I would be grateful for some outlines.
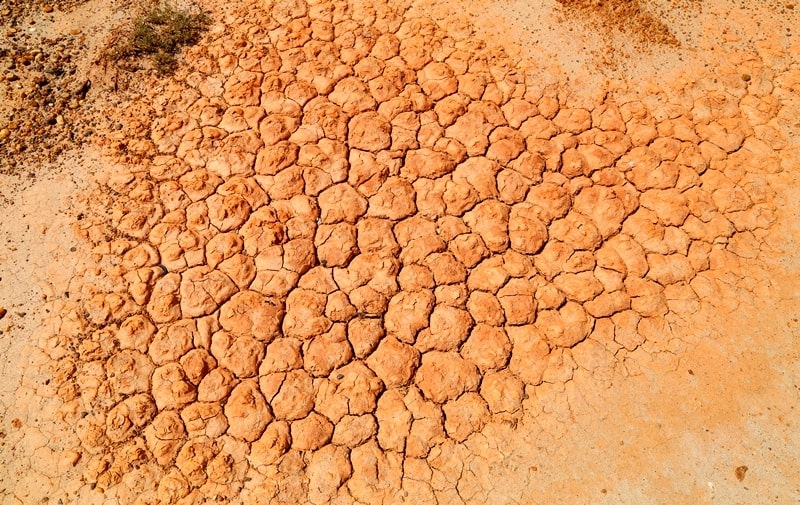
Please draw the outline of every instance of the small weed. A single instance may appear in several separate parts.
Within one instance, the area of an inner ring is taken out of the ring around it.
[[[191,12],[179,10],[168,4],[155,7],[141,17],[134,20],[134,25],[128,42],[116,48],[110,55],[117,60],[143,56],[150,56],[155,69],[162,75],[171,74],[177,67],[176,55],[182,47],[193,44],[199,41],[202,33],[206,30],[210,20],[207,15],[201,12]]]

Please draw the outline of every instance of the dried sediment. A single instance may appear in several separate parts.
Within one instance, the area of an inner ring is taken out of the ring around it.
[[[110,210],[106,220],[82,221],[81,229],[122,282],[120,292],[93,297],[87,312],[92,331],[79,351],[86,365],[76,375],[97,374],[72,401],[75,412],[93,410],[76,427],[91,459],[86,479],[102,491],[113,487],[122,502],[143,491],[124,477],[167,475],[147,497],[167,503],[194,503],[211,496],[280,503],[383,502],[398,498],[397,489],[415,489],[408,499],[453,497],[446,453],[491,422],[520,422],[538,385],[568,381],[579,362],[609,369],[642,347],[658,352],[657,330],[667,313],[691,316],[704,298],[721,296],[709,270],[724,270],[761,253],[755,245],[775,219],[770,189],[761,176],[781,170],[780,105],[743,80],[729,92],[690,87],[673,101],[658,106],[623,92],[587,106],[569,102],[497,52],[466,36],[451,38],[429,19],[403,17],[403,11],[385,5],[309,4],[298,0],[231,14],[214,39],[187,52],[188,68],[150,106],[144,98],[130,107],[156,113],[152,122],[131,126],[128,151],[144,160],[114,173],[105,184]]]

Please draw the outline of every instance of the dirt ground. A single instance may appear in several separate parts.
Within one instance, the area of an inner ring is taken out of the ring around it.
[[[174,76],[120,69],[105,57],[143,6],[92,0],[60,2],[0,2],[0,158],[0,504],[279,504],[800,503],[798,244],[800,240],[800,44],[793,1],[581,1],[307,0],[198,2],[212,22],[201,43],[185,50]]]

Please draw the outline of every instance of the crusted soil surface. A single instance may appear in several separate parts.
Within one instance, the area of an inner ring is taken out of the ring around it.
[[[794,5],[744,2],[525,2],[483,3],[285,0],[200,2],[212,22],[202,41],[185,51],[173,77],[118,69],[100,56],[116,40],[131,8],[89,0],[47,9],[34,3],[5,24],[42,27],[46,35],[9,39],[13,79],[6,78],[2,148],[9,165],[0,174],[0,503],[160,504],[619,503],[795,503],[800,499],[798,418],[798,205],[795,199],[800,163],[800,44],[792,33]],[[54,37],[63,72],[41,81],[42,37]],[[79,55],[61,35],[85,44]]]

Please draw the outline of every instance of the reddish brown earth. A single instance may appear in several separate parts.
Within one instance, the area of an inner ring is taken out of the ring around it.
[[[771,2],[517,2],[458,4],[447,2],[253,2],[203,3],[214,23],[201,43],[187,50],[174,77],[125,73],[99,57],[130,10],[93,1],[50,13],[15,13],[32,35],[13,49],[57,33],[84,37],[69,83],[92,82],[90,90],[53,125],[47,113],[21,106],[36,78],[24,73],[0,83],[9,100],[2,113],[7,166],[0,176],[3,216],[0,226],[0,491],[1,503],[316,503],[795,503],[800,499],[798,419],[798,206],[794,197],[800,163],[800,46],[793,32],[794,4]],[[78,147],[68,139],[73,126],[86,140]]]

